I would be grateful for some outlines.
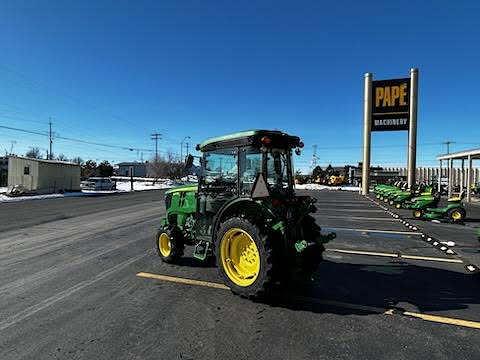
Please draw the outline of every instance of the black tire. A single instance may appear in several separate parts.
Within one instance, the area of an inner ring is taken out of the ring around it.
[[[317,269],[319,265],[323,259],[323,253],[325,249],[323,245],[319,243],[317,243],[309,247],[302,252],[298,255],[300,259],[298,264],[301,276],[307,278],[311,278],[313,274]],[[316,238],[321,235],[321,228],[316,224],[315,219],[311,216],[307,214],[302,221],[301,225],[303,229],[303,235],[307,241],[315,241]]]
[[[415,209],[417,210],[413,210],[413,217],[416,219],[422,219],[424,215],[424,210],[422,209]]]
[[[449,210],[446,215],[448,220],[453,223],[462,223],[466,216],[466,212],[464,208],[458,207],[460,208],[454,208]],[[455,215],[455,212],[456,213],[460,215],[460,219],[453,215]]]
[[[215,253],[217,261],[217,265],[220,276],[224,279],[225,284],[230,288],[232,292],[243,297],[250,298],[262,298],[266,296],[273,283],[274,258],[273,254],[273,250],[269,236],[258,226],[245,218],[238,217],[234,217],[226,220],[221,224],[216,236],[215,249]],[[233,228],[241,229],[249,235],[255,244],[259,253],[260,269],[253,283],[247,286],[241,286],[235,283],[227,274],[223,264],[221,252],[222,241],[224,241],[224,235]]]
[[[159,230],[158,231],[155,238],[155,245],[157,253],[164,262],[169,263],[173,263],[177,261],[184,253],[184,241],[183,236],[181,232],[178,228],[174,227],[167,227]],[[168,254],[161,250],[160,240],[162,234],[166,234],[169,238],[169,244],[170,250]]]

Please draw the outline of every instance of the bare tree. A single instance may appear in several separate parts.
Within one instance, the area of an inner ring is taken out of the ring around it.
[[[40,149],[37,147],[33,147],[28,151],[26,152],[25,156],[31,158],[40,159],[42,157],[41,154]]]
[[[168,152],[165,157],[152,158],[148,163],[148,176],[155,178],[154,182],[155,182],[162,178],[178,179],[184,175],[184,165],[172,152]]]
[[[78,157],[74,157],[74,158],[70,160],[74,163],[80,165],[82,165],[84,162],[82,158],[77,156]]]
[[[56,158],[57,160],[62,161],[68,161],[67,155],[66,157],[64,154],[59,154]]]

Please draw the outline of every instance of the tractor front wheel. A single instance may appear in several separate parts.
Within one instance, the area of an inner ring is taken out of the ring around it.
[[[273,250],[268,237],[257,225],[244,218],[236,217],[225,220],[221,225],[217,233],[215,248],[217,263],[220,275],[233,292],[244,297],[251,298],[255,298],[264,296],[272,282],[273,264]]]
[[[465,218],[466,217],[466,213],[465,209],[461,208],[453,208],[455,209],[450,209],[447,213],[447,217],[450,221],[454,223],[458,223],[462,222]]]
[[[180,230],[174,227],[166,227],[158,231],[156,237],[156,246],[157,252],[160,257],[164,262],[168,263],[172,263],[182,256],[184,251],[184,243],[182,234]]]
[[[424,211],[420,209],[416,210],[414,210],[413,213],[413,217],[417,219],[421,219],[423,217],[424,213]]]

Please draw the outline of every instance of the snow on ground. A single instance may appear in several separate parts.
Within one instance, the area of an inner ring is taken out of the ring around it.
[[[168,180],[164,180],[158,182],[154,184],[153,181],[148,182],[146,181],[134,181],[133,184],[134,191],[142,191],[149,190],[166,189],[171,188],[178,185],[173,182],[174,181]],[[117,192],[126,192],[131,191],[131,186],[130,181],[117,181],[116,185],[117,189]]]
[[[7,192],[8,188],[9,187],[0,187],[0,194],[3,194]]]
[[[342,186],[329,186],[317,184],[296,184],[295,187],[296,189],[317,190],[333,190],[350,191],[354,191],[359,192],[360,188],[358,187],[346,185]]]
[[[54,194],[32,195],[24,196],[10,197],[6,195],[2,194],[0,194],[0,203],[3,202],[16,202],[30,200],[38,200],[45,199],[58,198],[71,197],[84,196],[86,195],[81,192],[74,192],[70,193],[59,194],[59,193]]]
[[[29,195],[27,196],[10,197],[1,193],[1,187],[0,190],[0,202],[14,202],[30,200],[37,200],[55,198],[60,198],[78,196],[96,196],[107,195],[130,192],[131,188],[130,181],[117,181],[117,189],[109,191],[84,190],[80,192],[75,192],[60,194]],[[148,181],[143,180],[139,181],[133,181],[134,191],[143,191],[163,189],[168,189],[177,186],[184,185],[167,179],[158,181],[154,184],[152,180]]]

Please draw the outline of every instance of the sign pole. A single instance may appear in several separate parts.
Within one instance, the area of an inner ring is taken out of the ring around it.
[[[370,168],[371,146],[371,132],[372,110],[372,73],[366,73],[364,80],[364,121],[363,144],[363,152],[362,175],[362,195],[367,195],[369,192],[369,178]]]
[[[418,69],[413,67],[410,71],[410,101],[409,122],[408,145],[407,181],[409,190],[416,184],[416,158],[417,136],[417,109],[418,87]]]

